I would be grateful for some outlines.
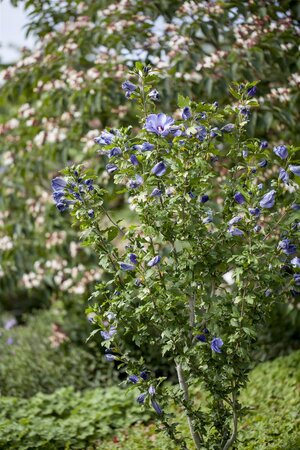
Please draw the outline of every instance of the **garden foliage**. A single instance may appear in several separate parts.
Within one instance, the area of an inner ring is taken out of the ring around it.
[[[27,450],[40,447],[45,450],[89,449],[94,450],[113,450],[117,449],[128,450],[174,450],[174,445],[162,434],[155,434],[155,427],[147,412],[141,412],[139,405],[134,402],[135,392],[127,392],[119,388],[114,387],[102,389],[98,388],[79,393],[70,388],[59,389],[52,395],[38,394],[27,400],[11,397],[1,397],[0,402],[0,446],[8,450]],[[250,374],[250,382],[242,397],[246,405],[250,407],[242,422],[240,439],[236,447],[240,450],[298,450],[300,444],[299,427],[299,371],[300,355],[299,351],[288,356],[260,365]],[[204,403],[203,392],[199,393],[199,386],[194,386],[193,393],[199,402]],[[187,427],[184,421],[180,419],[182,430]]]
[[[108,436],[112,441],[115,430],[123,427],[126,428],[139,421],[149,419],[149,415],[140,411],[133,401],[133,393],[129,394],[116,387],[112,387],[104,389],[99,388],[82,392],[77,392],[71,387],[59,389],[52,395],[38,394],[29,399],[22,399],[11,397],[4,397],[0,399],[1,408],[0,419],[0,447],[9,450],[24,450],[39,449],[48,450],[85,449],[93,449],[101,448],[100,442]]]
[[[39,392],[50,393],[61,387],[73,386],[75,389],[79,390],[97,386],[102,383],[110,385],[118,379],[111,368],[105,367],[100,355],[95,359],[95,352],[96,342],[94,341],[84,346],[85,338],[76,334],[76,328],[83,329],[88,333],[88,327],[83,327],[80,318],[72,316],[72,321],[68,318],[62,317],[61,311],[53,309],[49,311],[43,311],[28,320],[26,326],[15,326],[11,328],[12,320],[5,321],[5,328],[1,328],[0,373],[0,394],[4,396],[29,397]]]

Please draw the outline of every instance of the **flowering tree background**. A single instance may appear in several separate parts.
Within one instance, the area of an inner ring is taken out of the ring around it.
[[[247,137],[268,142],[268,148],[260,148],[262,158],[258,160],[245,159],[247,164],[270,180],[279,178],[278,184],[282,190],[280,201],[288,201],[293,190],[297,192],[297,175],[286,168],[290,165],[298,167],[299,153],[295,153],[293,162],[286,164],[281,157],[283,146],[298,145],[299,99],[299,9],[296,1],[271,2],[165,1],[142,2],[138,0],[107,1],[103,0],[52,2],[30,0],[25,2],[29,15],[28,32],[36,35],[37,45],[33,51],[24,49],[19,61],[8,67],[3,67],[1,72],[0,167],[1,172],[0,233],[0,270],[1,312],[12,321],[4,326],[11,330],[19,322],[34,326],[26,315],[37,309],[44,310],[32,317],[51,324],[51,337],[54,348],[63,355],[64,349],[75,342],[82,348],[90,327],[83,315],[87,300],[96,284],[110,280],[110,276],[89,246],[80,246],[76,227],[72,229],[69,213],[56,214],[51,196],[50,182],[64,166],[87,162],[94,170],[96,184],[107,191],[103,206],[110,211],[110,218],[125,216],[129,223],[135,214],[127,210],[127,192],[117,195],[118,190],[105,168],[107,161],[97,154],[97,144],[93,141],[106,129],[133,126],[134,130],[139,124],[139,110],[137,102],[129,102],[120,86],[128,77],[128,70],[133,68],[137,60],[153,66],[158,77],[151,103],[157,100],[157,112],[163,112],[179,121],[186,97],[196,102],[218,103],[221,109],[233,98],[239,101],[239,91],[228,89],[235,80],[239,85],[259,80],[255,96],[260,106],[251,110],[251,120],[247,122]],[[273,318],[257,337],[264,341],[257,351],[264,358],[286,352],[297,345],[295,338],[299,322],[297,302],[300,290],[293,284],[281,303],[272,308]],[[149,345],[149,360],[160,375],[169,373],[170,364],[156,360],[156,351]],[[290,237],[282,236],[280,252],[289,251]],[[296,209],[288,211],[290,224],[300,221]],[[286,276],[285,281],[292,280],[289,266],[282,269]],[[238,223],[231,225],[233,233],[240,233]],[[110,219],[104,215],[101,222],[106,226]],[[274,183],[268,192],[277,191],[278,185]],[[132,185],[141,183],[132,174]],[[268,156],[274,147],[279,148],[278,153]],[[228,133],[225,137],[229,146],[232,133]],[[134,92],[127,84],[129,95],[134,98]],[[136,167],[134,155],[131,170]],[[89,352],[95,346],[91,339]],[[178,107],[178,92],[182,97]],[[137,357],[141,352],[134,346]],[[13,360],[10,352],[7,361]],[[248,119],[247,108],[243,114]],[[158,166],[158,173],[165,168]],[[108,164],[116,164],[113,158]]]
[[[19,62],[2,70],[2,108],[4,112],[1,129],[1,161],[6,181],[2,184],[3,212],[2,248],[5,253],[1,266],[6,275],[1,277],[2,290],[8,290],[11,304],[12,286],[28,293],[40,288],[50,293],[63,289],[74,295],[83,293],[90,281],[100,275],[91,270],[89,255],[76,256],[78,251],[68,225],[64,228],[58,225],[49,202],[48,178],[69,160],[80,162],[87,155],[94,154],[93,139],[105,126],[134,123],[135,109],[127,104],[118,86],[135,59],[144,59],[155,65],[161,74],[160,92],[163,96],[166,111],[175,106],[177,92],[207,101],[217,99],[222,105],[228,98],[227,86],[233,80],[261,80],[258,94],[262,107],[254,113],[249,132],[259,137],[268,134],[268,139],[275,143],[292,141],[297,131],[299,98],[299,73],[294,52],[298,51],[299,28],[297,21],[298,8],[291,2],[281,2],[277,6],[271,2],[254,2],[246,5],[242,2],[231,2],[227,5],[221,2],[141,2],[137,1],[105,2],[42,2],[29,1],[25,3],[30,10],[29,32],[37,34],[38,46],[33,52],[25,51]],[[61,261],[56,260],[56,250],[64,247]],[[14,210],[14,217],[6,216],[11,206]]]

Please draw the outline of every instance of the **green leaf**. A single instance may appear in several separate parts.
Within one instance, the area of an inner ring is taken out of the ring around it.
[[[178,101],[177,103],[179,108],[184,108],[190,106],[191,101],[190,101],[189,97],[185,97],[180,94],[178,96]]]
[[[100,331],[100,329],[96,329],[92,331],[86,340],[87,343],[94,335]]]
[[[107,237],[107,238],[109,242],[113,240],[118,234],[119,233],[119,229],[116,227],[112,227],[108,230]]]

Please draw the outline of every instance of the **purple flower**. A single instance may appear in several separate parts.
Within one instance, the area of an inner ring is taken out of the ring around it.
[[[144,394],[140,394],[137,398],[136,400],[139,404],[143,404],[147,395],[147,393],[142,393]]]
[[[163,113],[159,113],[161,114],[151,114],[146,118],[146,122],[145,126],[146,130],[165,137],[169,134],[171,125],[173,125],[174,121],[173,117],[167,116]]]
[[[290,262],[293,267],[296,268],[300,268],[300,259],[299,257],[295,257],[290,261],[292,262]]]
[[[247,92],[248,96],[251,97],[255,96],[257,93],[257,88],[256,86],[252,86],[254,87],[249,88]]]
[[[292,209],[298,211],[296,210],[300,210],[300,205],[299,204],[295,204],[295,203],[291,205],[291,207]]]
[[[118,166],[114,164],[107,164],[106,167],[107,172],[110,174],[118,170]]]
[[[209,196],[205,194],[206,195],[201,196],[200,201],[201,203],[205,203],[209,200]]]
[[[196,195],[191,191],[189,191],[188,194],[189,195],[191,199],[195,199],[196,197]]]
[[[122,89],[126,91],[129,91],[134,92],[136,90],[137,86],[128,80],[126,80],[122,85]]]
[[[210,137],[213,138],[217,136],[218,136],[218,129],[217,127],[213,127],[210,131]]]
[[[107,155],[109,158],[112,157],[121,155],[122,153],[121,149],[118,147],[114,147],[114,148],[109,151],[108,151]]]
[[[140,278],[137,278],[134,283],[136,287],[140,287],[142,283],[142,282]]]
[[[153,399],[151,399],[151,402],[152,406],[157,413],[157,414],[161,415],[163,411],[162,410],[158,403]]]
[[[5,322],[4,327],[6,330],[10,330],[12,328],[16,325],[17,325],[17,322],[15,318],[10,318],[12,319],[9,319]]]
[[[293,289],[291,289],[290,292],[292,296],[296,298],[300,296],[300,292]]]
[[[116,315],[114,313],[110,312],[108,312],[107,317],[109,321],[111,321],[115,319]]]
[[[150,196],[154,197],[158,197],[162,195],[162,191],[158,188],[154,188],[150,195]]]
[[[211,348],[214,352],[219,353],[221,353],[221,347],[223,346],[223,342],[221,338],[213,338],[212,342],[211,343]]]
[[[149,377],[149,372],[144,370],[144,372],[143,370],[140,374],[140,377],[145,381],[147,381]]]
[[[221,131],[227,133],[228,133],[232,132],[235,127],[235,125],[231,123],[227,124],[221,128]]]
[[[130,160],[132,164],[136,166],[139,165],[139,162],[137,158],[134,154],[131,154],[130,156]]]
[[[268,297],[271,295],[272,291],[269,289],[268,288],[265,292],[265,296]]]
[[[161,259],[161,256],[160,255],[156,255],[155,257],[150,260],[147,264],[148,267],[152,267],[160,263]]]
[[[289,165],[288,169],[297,176],[300,176],[300,166],[293,165]]]
[[[67,184],[66,180],[65,179],[60,177],[57,177],[53,179],[52,178],[51,185],[54,192],[58,192],[63,191]]]
[[[263,196],[262,200],[260,202],[260,206],[263,208],[272,208],[274,205],[275,201],[276,191],[275,190],[271,190]]]
[[[261,226],[257,224],[254,228],[254,230],[256,233],[260,232],[261,228]]]
[[[230,226],[235,224],[242,220],[243,219],[239,216],[236,216],[232,218],[228,223]]]
[[[105,357],[107,361],[114,361],[116,359],[115,355],[111,354],[105,354]]]
[[[248,156],[248,150],[247,149],[243,149],[242,152],[242,154],[243,158],[247,158]]]
[[[250,208],[248,209],[250,214],[257,217],[260,215],[260,210],[257,206],[256,208]]]
[[[205,334],[199,334],[201,335],[196,335],[196,339],[201,342],[206,342],[206,338]]]
[[[249,118],[250,114],[250,108],[246,106],[240,106],[239,109],[241,114],[245,116],[247,118]]]
[[[297,249],[295,245],[290,243],[290,240],[286,238],[279,242],[278,247],[278,249],[282,250],[286,255],[290,255],[296,253]]]
[[[149,390],[148,391],[150,395],[155,395],[156,391],[154,386],[150,385]]]
[[[154,101],[158,101],[160,100],[160,96],[159,92],[155,89],[154,89],[149,92],[148,96],[150,99],[150,100]]]
[[[143,179],[140,175],[136,175],[136,179],[134,180],[129,180],[128,185],[127,183],[128,188],[133,189],[134,189],[142,185],[143,183]]]
[[[101,133],[102,134],[94,139],[94,140],[97,144],[102,145],[110,145],[113,141],[115,139],[115,135],[112,133],[105,130]]]
[[[289,176],[287,172],[282,168],[280,168],[279,171],[279,180],[283,181],[283,183],[288,184],[289,178]]]
[[[257,164],[262,168],[263,168],[267,166],[268,162],[266,159],[264,159],[262,160]]]
[[[9,337],[6,342],[8,346],[9,345],[12,345],[14,343],[14,339],[11,337]]]
[[[241,236],[245,233],[243,231],[236,227],[230,227],[228,230],[228,231],[231,235],[232,236]]]
[[[130,271],[135,270],[135,266],[134,265],[122,262],[120,263],[119,263],[121,270],[128,271]]]
[[[280,145],[276,147],[275,146],[273,150],[276,155],[282,159],[286,159],[288,156],[288,151],[285,145]]]
[[[73,202],[68,200],[65,198],[65,194],[68,193],[65,188],[66,188],[67,183],[65,179],[60,177],[57,177],[53,179],[51,183],[53,191],[53,198],[57,208],[60,212],[62,212],[68,209],[69,205],[73,203]],[[77,194],[80,199],[80,196],[77,192]],[[70,192],[74,192],[72,189]]]
[[[202,126],[195,127],[197,128],[197,132],[196,137],[202,142],[203,142],[207,134],[207,132],[205,127],[201,125]]]
[[[125,92],[125,96],[128,98],[130,98],[131,94],[137,89],[137,86],[131,82],[127,80],[122,84],[122,88]]]
[[[155,146],[152,144],[148,142],[144,142],[143,144],[138,146],[138,149],[143,152],[147,151],[151,151],[153,150]]]
[[[246,202],[246,200],[242,193],[238,192],[236,192],[234,196],[235,201],[239,204],[242,204]]]
[[[151,171],[154,175],[159,176],[163,176],[165,174],[166,170],[166,165],[161,161],[154,166]]]
[[[262,149],[266,149],[268,146],[268,142],[266,141],[261,141],[260,144],[260,148]]]
[[[104,340],[108,340],[112,338],[113,336],[117,331],[116,327],[114,326],[113,326],[107,331],[101,331],[100,333]]]
[[[137,257],[137,255],[133,253],[132,252],[129,256],[129,261],[130,259],[131,263],[136,264],[134,265],[138,264]]]
[[[182,112],[182,118],[183,120],[187,120],[187,119],[191,118],[192,114],[191,111],[189,107],[185,107]]]
[[[139,381],[139,377],[136,375],[130,375],[128,378],[129,381],[135,384]]]
[[[175,188],[173,187],[169,187],[166,189],[166,193],[168,197],[172,196],[175,192]]]
[[[297,286],[300,286],[300,274],[294,274],[294,281]]]
[[[88,215],[90,218],[94,218],[94,210],[93,209],[89,209],[88,211]]]
[[[170,131],[173,137],[183,136],[187,136],[186,135],[185,131],[182,130],[180,126],[174,126],[170,128]],[[182,142],[181,140],[180,142]]]

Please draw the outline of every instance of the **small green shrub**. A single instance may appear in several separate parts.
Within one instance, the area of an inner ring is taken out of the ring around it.
[[[296,351],[288,356],[278,358],[274,361],[261,364],[251,372],[249,386],[241,393],[242,401],[250,409],[241,420],[239,439],[234,448],[238,450],[300,450],[300,416],[299,412],[300,394],[299,388],[300,374],[300,351]],[[162,433],[157,436],[154,423],[146,426],[135,426],[130,430],[121,430],[117,433],[118,445],[108,440],[99,446],[97,450],[114,450],[118,449],[127,450],[178,450]],[[199,386],[194,393],[199,399]],[[206,402],[205,397],[201,394],[201,403]],[[186,427],[183,417],[181,426]]]
[[[59,389],[52,395],[38,394],[30,399],[17,399],[12,397],[0,398],[0,448],[8,450],[29,450],[41,448],[45,450],[80,449],[93,449],[100,444],[100,440],[108,436],[113,436],[114,430],[128,427],[139,420],[148,420],[150,415],[142,414],[139,406],[134,400],[136,393],[125,391],[117,387],[113,387],[106,389],[99,388],[82,392],[75,392],[73,387]]]
[[[44,311],[30,318],[26,326],[18,326],[10,330],[3,331],[1,336],[0,359],[0,393],[4,396],[10,395],[18,397],[30,397],[38,392],[49,393],[60,387],[73,385],[75,389],[81,389],[98,386],[103,382],[107,385],[116,379],[112,368],[103,363],[101,355],[97,358],[85,347],[75,344],[72,338],[72,333],[68,331],[70,324],[64,327],[64,320],[58,313],[53,311]]]

